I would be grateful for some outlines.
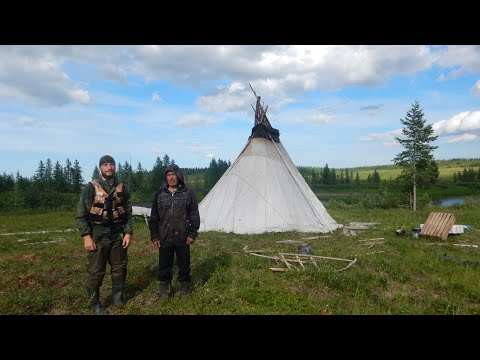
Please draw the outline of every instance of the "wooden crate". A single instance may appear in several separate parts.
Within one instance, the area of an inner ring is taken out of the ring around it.
[[[455,222],[455,217],[453,213],[431,212],[428,217],[423,228],[420,233],[420,236],[429,236],[438,238],[444,240],[448,237],[449,232]]]

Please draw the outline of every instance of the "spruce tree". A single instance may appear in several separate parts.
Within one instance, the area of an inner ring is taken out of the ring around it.
[[[80,193],[81,187],[83,183],[82,171],[79,163],[78,160],[75,160],[73,165],[72,174],[73,191],[76,193]]]
[[[165,168],[172,163],[172,162],[169,156],[167,155],[169,154],[165,154],[163,158],[163,167]]]
[[[348,184],[352,181],[351,180],[348,169],[345,169],[345,183]]]
[[[44,177],[45,175],[45,180],[48,184],[50,187],[50,185],[53,181],[53,167],[52,162],[50,158],[48,158],[45,165],[45,172]]]
[[[58,191],[59,192],[67,192],[67,190],[65,187],[66,182],[65,181],[63,169],[58,160],[57,160],[54,167],[53,174],[53,179],[54,189]]]
[[[330,175],[331,177],[329,166],[328,168],[328,164],[327,163],[323,169],[322,178],[322,183],[326,185],[330,183]]]
[[[415,102],[407,113],[405,119],[401,119],[401,123],[405,126],[402,130],[403,137],[398,137],[394,138],[406,149],[395,156],[393,160],[395,164],[403,167],[402,174],[397,178],[405,185],[409,192],[413,211],[416,211],[416,203],[417,187],[421,187],[427,183],[435,182],[438,177],[438,171],[436,177],[433,172],[435,163],[432,152],[438,147],[430,144],[439,137],[433,135],[433,130],[432,125],[426,125],[426,119],[418,101]]]
[[[101,175],[98,167],[99,166],[95,166],[93,171],[91,179],[94,180],[98,179],[100,176]]]
[[[164,169],[163,164],[161,158],[157,155],[156,161],[151,172],[150,176],[151,180],[150,185],[151,190],[156,191],[160,188],[162,187],[162,183],[164,178],[164,173],[163,175]]]
[[[39,182],[43,182],[45,179],[45,166],[42,160],[40,160],[38,167],[34,176],[35,181]]]
[[[73,188],[72,177],[73,173],[72,172],[72,165],[69,159],[67,157],[64,169],[64,178],[67,185],[67,191],[69,192]]]

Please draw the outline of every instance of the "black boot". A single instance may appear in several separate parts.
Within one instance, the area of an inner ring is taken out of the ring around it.
[[[190,287],[191,283],[189,282],[182,282],[181,281],[180,286],[179,296],[185,296],[190,294]]]
[[[100,302],[100,294],[98,288],[97,290],[93,290],[87,289],[87,292],[90,298],[90,305],[92,312],[96,315],[105,315],[106,313],[105,309],[103,307]]]
[[[124,294],[124,285],[122,284],[112,284],[112,296],[113,304],[117,307],[122,307],[125,305]]]
[[[171,296],[170,288],[170,284],[169,282],[161,281],[160,284],[159,297],[163,299],[164,298],[172,297]]]

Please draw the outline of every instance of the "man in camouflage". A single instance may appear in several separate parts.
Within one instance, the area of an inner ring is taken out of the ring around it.
[[[76,222],[84,242],[84,246],[88,253],[88,275],[86,283],[87,293],[90,299],[90,305],[93,312],[99,316],[106,313],[100,302],[100,288],[105,275],[107,261],[110,265],[112,282],[112,297],[114,305],[120,307],[124,305],[124,290],[128,263],[127,251],[132,239],[133,231],[132,210],[129,189],[115,178],[115,161],[110,155],[104,155],[99,162],[99,166],[101,173],[101,177],[87,184],[81,194],[77,209]]]

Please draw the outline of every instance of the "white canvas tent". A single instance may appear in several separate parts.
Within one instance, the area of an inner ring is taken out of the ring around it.
[[[251,234],[267,232],[297,231],[302,232],[330,232],[341,227],[328,213],[323,205],[309,187],[289,156],[286,150],[280,142],[278,130],[272,128],[266,116],[266,111],[260,103],[260,97],[257,97],[257,105],[255,111],[255,125],[252,130],[252,134],[241,153],[199,205],[199,209],[201,221],[200,231],[212,231],[231,232],[241,234]]]

